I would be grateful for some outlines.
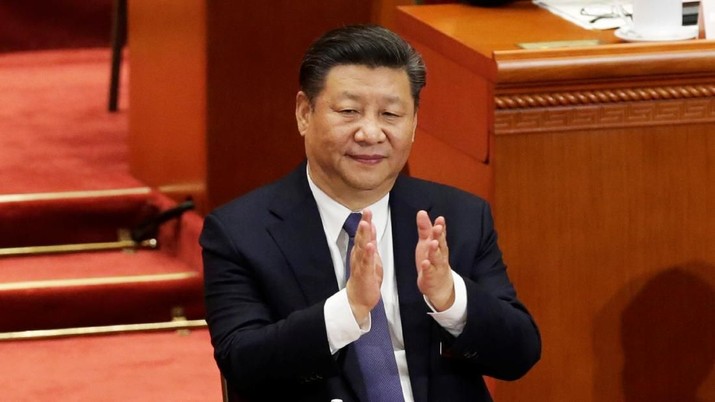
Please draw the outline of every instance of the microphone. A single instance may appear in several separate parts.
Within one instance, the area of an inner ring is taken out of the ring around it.
[[[179,204],[175,207],[164,211],[155,216],[150,217],[138,225],[130,231],[130,236],[132,240],[138,243],[149,239],[156,238],[158,231],[160,225],[172,219],[180,217],[186,211],[194,209],[195,205],[193,201],[189,199]]]

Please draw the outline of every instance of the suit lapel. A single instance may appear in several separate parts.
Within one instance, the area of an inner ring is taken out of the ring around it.
[[[271,212],[279,219],[267,229],[285,256],[287,262],[292,269],[309,305],[323,301],[336,292],[338,288],[333,265],[317,205],[308,186],[305,170],[305,164],[301,164],[298,168],[281,183],[278,194],[269,207]]]
[[[339,290],[331,257],[318,208],[307,181],[305,164],[301,164],[281,185],[278,192],[279,196],[270,204],[269,209],[279,219],[267,229],[283,253],[295,276],[297,281],[303,292],[308,305],[322,302]],[[355,394],[359,395],[358,400],[365,400],[363,381],[356,363],[350,355],[352,351],[349,345],[337,356],[339,364],[343,367],[347,381],[343,386],[351,387],[352,395],[345,394],[338,382],[332,382],[330,386],[338,386],[334,393],[350,400],[355,399]]]

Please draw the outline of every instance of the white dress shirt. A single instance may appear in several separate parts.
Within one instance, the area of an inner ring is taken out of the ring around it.
[[[351,343],[370,330],[370,323],[361,328],[355,318],[350,307],[345,286],[347,280],[345,266],[348,236],[342,227],[349,214],[356,211],[351,211],[328,196],[312,180],[308,169],[308,180],[311,191],[317,203],[332,259],[338,286],[340,291],[327,299],[324,308],[326,328],[330,349],[332,354]],[[373,213],[372,221],[376,228],[378,250],[383,266],[383,281],[381,287],[382,298],[385,309],[405,402],[414,402],[405,353],[394,264],[392,241],[392,232],[388,194],[381,199],[368,207]],[[434,311],[429,314],[446,330],[454,336],[460,335],[466,322],[466,288],[462,277],[452,271],[455,290],[455,302],[450,308],[442,312],[436,312],[425,297],[426,304]]]

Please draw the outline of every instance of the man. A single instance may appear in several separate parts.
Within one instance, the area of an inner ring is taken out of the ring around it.
[[[523,376],[540,357],[540,335],[531,317],[518,299],[505,271],[487,203],[477,197],[446,186],[401,176],[414,139],[420,91],[425,83],[425,68],[420,56],[402,38],[378,26],[349,26],[326,33],[309,48],[300,67],[300,91],[295,99],[298,130],[304,138],[307,162],[278,182],[259,189],[220,208],[207,216],[201,239],[204,252],[207,317],[218,365],[232,388],[246,400],[327,401],[340,398],[344,401],[490,401],[482,375],[511,380]]]

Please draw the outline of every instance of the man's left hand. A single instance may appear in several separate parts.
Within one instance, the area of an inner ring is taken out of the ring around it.
[[[415,252],[416,266],[418,275],[417,284],[422,294],[426,296],[434,308],[438,311],[444,311],[454,304],[455,294],[453,280],[449,263],[449,252],[446,239],[446,222],[443,216],[437,217],[433,225],[426,211],[419,211],[416,216],[418,235],[418,241]]]

